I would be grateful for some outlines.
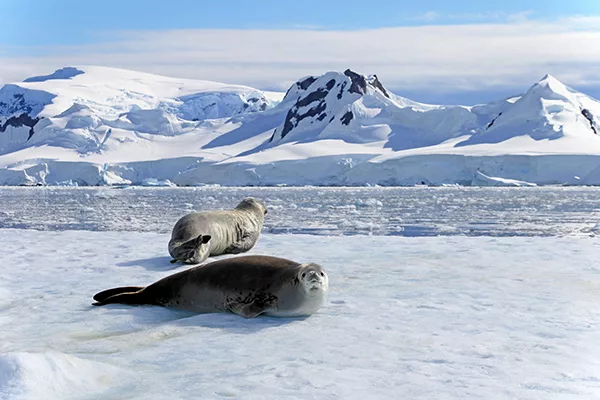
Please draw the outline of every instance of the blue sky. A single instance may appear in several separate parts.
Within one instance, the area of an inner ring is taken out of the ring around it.
[[[426,0],[405,2],[394,0],[355,1],[351,0],[254,1],[148,0],[142,1],[0,0],[0,65],[0,83],[25,77],[30,73],[47,73],[66,64],[99,64],[192,78],[218,80],[280,90],[301,76],[347,67],[358,69],[364,73],[376,73],[396,91],[403,91],[422,101],[471,103],[485,100],[492,96],[511,94],[547,73],[552,73],[569,85],[594,91],[600,83],[598,47],[600,28],[600,0],[492,1],[458,1]],[[468,71],[464,59],[490,59],[486,43],[503,50],[513,48],[498,61],[480,67],[489,71]],[[316,36],[303,47],[297,38],[307,31],[322,33],[322,40]],[[549,53],[548,48],[565,45],[563,53]],[[400,45],[394,42],[409,42],[417,38],[420,46]],[[349,40],[340,40],[338,35],[325,31],[346,32]],[[227,52],[227,57],[211,47],[211,43]],[[289,50],[283,37],[288,37],[295,52]],[[532,57],[538,48],[545,58]],[[328,53],[328,46],[336,46],[338,52]],[[436,75],[432,65],[443,71]],[[571,72],[583,68],[591,72]],[[222,30],[223,35],[215,34],[214,29]],[[576,48],[587,44],[590,50]],[[485,42],[481,37],[494,36]]]
[[[477,23],[495,21],[525,13],[531,19],[551,19],[569,15],[581,15],[600,14],[600,0],[550,0],[458,1],[436,0],[407,1],[389,0],[347,0],[343,1],[327,0],[305,0],[294,2],[283,0],[266,0],[256,1],[238,0],[216,1],[190,0],[152,0],[138,1],[116,0],[3,0],[0,1],[1,43],[12,46],[31,46],[81,43],[101,40],[105,34],[115,30],[151,30],[213,28],[271,29],[292,27],[326,29],[356,29],[431,24]]]

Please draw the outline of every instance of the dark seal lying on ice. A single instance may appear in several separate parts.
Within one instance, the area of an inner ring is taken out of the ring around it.
[[[181,309],[200,313],[231,312],[247,318],[253,318],[261,314],[282,317],[308,316],[317,311],[325,302],[328,290],[328,276],[320,265],[312,263],[300,264],[290,260],[276,257],[251,255],[229,258],[194,267],[164,278],[146,287],[137,287],[133,286],[116,288],[103,291],[94,295],[95,305],[117,304],[140,305],[155,305]]]
[[[197,264],[202,262],[210,256],[215,256],[223,254],[236,254],[248,251],[254,246],[258,239],[264,223],[264,217],[267,212],[265,205],[259,200],[250,197],[243,199],[233,210],[219,210],[190,213],[178,220],[173,229],[168,248],[169,253],[173,258],[172,262],[180,261],[190,264]]]

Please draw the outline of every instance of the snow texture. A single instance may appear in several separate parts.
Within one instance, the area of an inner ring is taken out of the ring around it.
[[[0,185],[142,185],[150,179],[186,187],[209,184],[254,186],[275,185],[392,185],[396,186],[461,184],[466,186],[531,185],[600,185],[600,102],[570,88],[548,74],[522,95],[471,107],[421,104],[389,92],[376,75],[365,76],[350,70],[305,77],[293,84],[285,94],[262,91],[243,86],[172,78],[103,67],[67,67],[45,77],[36,77],[0,88]]]
[[[0,284],[0,397],[9,399],[160,398],[177,394],[177,398],[292,398],[533,399],[560,399],[593,398],[600,395],[598,312],[600,273],[594,262],[598,241],[574,239],[448,238],[411,239],[386,237],[332,238],[325,240],[313,236],[265,235],[252,253],[265,253],[321,263],[330,274],[330,299],[320,311],[307,319],[281,319],[265,317],[249,320],[226,314],[199,315],[156,307],[90,307],[91,297],[98,290],[122,284],[146,284],[174,272],[165,253],[167,235],[131,233],[2,231],[4,278]]]

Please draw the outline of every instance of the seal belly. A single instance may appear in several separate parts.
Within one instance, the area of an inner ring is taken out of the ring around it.
[[[303,293],[301,294],[297,291],[286,291],[279,295],[279,301],[276,308],[269,310],[264,314],[277,317],[295,317],[308,316],[314,313],[325,303],[326,297],[326,292],[321,290],[309,296],[308,296]]]

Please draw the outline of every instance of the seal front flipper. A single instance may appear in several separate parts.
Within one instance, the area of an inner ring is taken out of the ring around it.
[[[118,294],[125,293],[137,292],[143,289],[145,287],[135,286],[128,286],[122,287],[114,288],[102,291],[94,295],[93,299],[99,302],[101,302],[110,297]]]
[[[232,301],[227,304],[228,310],[233,313],[249,319],[254,318],[263,313],[268,309],[265,306],[255,301],[250,303],[244,303]]]
[[[259,235],[252,233],[248,233],[243,236],[238,242],[234,243],[225,250],[224,253],[237,254],[245,252],[251,249],[256,243],[258,239]]]

